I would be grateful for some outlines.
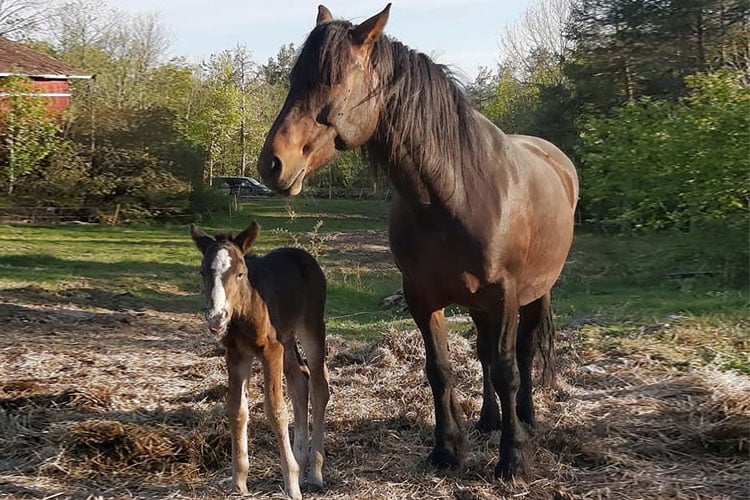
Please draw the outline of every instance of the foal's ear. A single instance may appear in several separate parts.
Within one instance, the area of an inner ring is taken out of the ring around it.
[[[361,46],[369,46],[375,41],[382,32],[388,20],[391,3],[388,3],[384,10],[361,23],[352,29],[350,33],[354,44]]]
[[[331,12],[322,4],[318,6],[318,12],[316,20],[316,26],[330,21],[333,19]]]
[[[214,239],[204,232],[204,231],[194,224],[190,224],[190,233],[193,240],[196,246],[204,255],[208,248],[214,241]]]
[[[248,252],[252,246],[258,235],[260,231],[260,227],[254,220],[249,227],[233,238],[233,242],[239,247],[243,254]]]

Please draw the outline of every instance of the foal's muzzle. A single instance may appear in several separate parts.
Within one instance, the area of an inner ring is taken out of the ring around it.
[[[226,330],[228,325],[228,318],[226,314],[222,312],[222,313],[211,315],[207,311],[206,315],[206,319],[210,333],[215,335],[219,335],[224,334]]]

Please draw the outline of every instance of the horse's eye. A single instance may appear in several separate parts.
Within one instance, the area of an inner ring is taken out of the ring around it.
[[[240,280],[243,278],[244,274],[245,273],[239,272],[237,275],[237,279]]]

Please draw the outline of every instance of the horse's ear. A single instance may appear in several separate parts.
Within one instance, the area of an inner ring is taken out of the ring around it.
[[[239,247],[244,254],[248,252],[252,246],[258,235],[260,231],[260,227],[254,220],[249,227],[233,238],[233,242]]]
[[[354,44],[360,46],[369,46],[375,41],[382,32],[388,20],[391,3],[388,3],[386,7],[379,13],[375,15],[353,28],[350,33]]]
[[[190,233],[193,240],[196,246],[204,255],[208,248],[215,240],[212,238],[201,229],[194,224],[190,224]]]
[[[318,12],[316,20],[316,26],[330,21],[333,19],[331,12],[322,4],[318,6]]]

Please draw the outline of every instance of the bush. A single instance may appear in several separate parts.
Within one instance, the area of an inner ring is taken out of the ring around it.
[[[625,228],[642,227],[691,229],[694,225],[720,223],[729,229],[746,232],[750,221],[748,215],[750,156],[750,89],[743,85],[739,76],[726,71],[686,78],[691,95],[677,103],[666,101],[644,101],[621,108],[610,117],[589,119],[583,126],[582,208],[593,221],[618,224]]]
[[[233,201],[231,197],[201,183],[193,185],[193,189],[189,196],[189,212],[197,217],[199,220],[229,213],[230,207]]]
[[[166,162],[144,151],[110,147],[101,147],[95,153],[90,171],[92,183],[94,188],[90,194],[89,203],[111,206],[118,203],[134,205],[145,209],[168,206],[183,201],[190,189],[189,183],[178,178],[170,172]]]

